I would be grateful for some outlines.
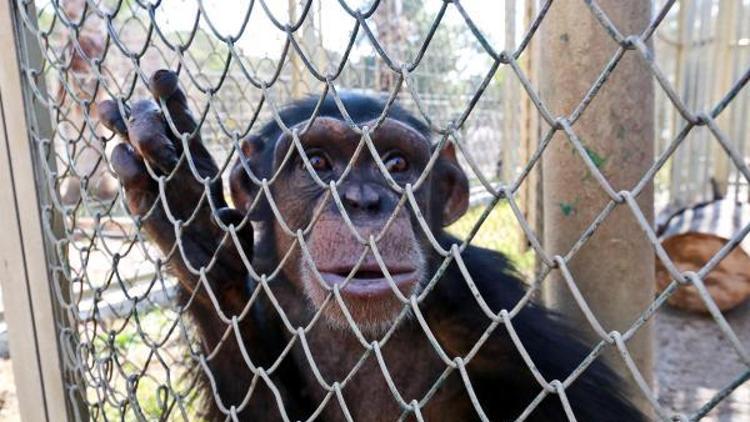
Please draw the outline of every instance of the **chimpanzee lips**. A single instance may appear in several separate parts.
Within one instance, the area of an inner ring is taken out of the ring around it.
[[[362,264],[351,279],[342,290],[343,295],[358,298],[373,298],[390,295],[396,297],[388,280],[378,264]],[[402,294],[408,295],[418,279],[418,271],[412,267],[394,266],[387,267],[392,280]],[[353,270],[353,267],[340,267],[329,269],[319,269],[320,273],[324,281],[331,286],[344,283],[346,279]]]

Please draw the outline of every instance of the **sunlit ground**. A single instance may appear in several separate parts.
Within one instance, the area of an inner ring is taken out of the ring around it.
[[[534,263],[534,251],[526,247],[527,242],[511,209],[507,203],[500,203],[495,206],[483,222],[471,242],[472,245],[496,250],[509,256],[522,274],[528,277],[532,274]],[[481,205],[472,208],[459,220],[447,228],[448,232],[464,240],[479,221],[487,206]]]

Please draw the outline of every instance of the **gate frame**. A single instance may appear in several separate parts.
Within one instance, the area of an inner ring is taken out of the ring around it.
[[[0,1],[0,49],[4,57],[0,70],[0,205],[0,221],[5,225],[6,233],[0,237],[0,284],[3,290],[4,311],[8,329],[9,344],[20,415],[24,421],[74,420],[72,410],[66,397],[63,367],[63,357],[57,335],[57,327],[64,323],[50,288],[53,282],[51,260],[54,256],[45,239],[41,199],[47,196],[45,181],[35,172],[34,166],[39,158],[33,143],[30,128],[35,127],[51,130],[49,111],[39,105],[33,106],[29,92],[24,90],[24,70],[20,60],[42,63],[38,44],[25,42],[25,38],[20,35],[23,28],[17,20],[17,4],[14,0]],[[33,11],[33,3],[26,8]]]

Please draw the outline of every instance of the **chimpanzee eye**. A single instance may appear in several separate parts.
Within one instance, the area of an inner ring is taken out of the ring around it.
[[[310,152],[308,155],[308,159],[313,169],[317,172],[322,172],[331,170],[331,166],[328,160],[322,153]]]
[[[385,162],[385,166],[387,170],[391,173],[396,173],[403,172],[409,169],[408,163],[403,155],[396,154],[389,157]]]

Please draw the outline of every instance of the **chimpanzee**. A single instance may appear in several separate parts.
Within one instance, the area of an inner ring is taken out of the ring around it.
[[[347,119],[331,95],[297,101],[279,111],[277,117],[243,142],[229,178],[233,208],[224,199],[220,170],[203,144],[174,71],[160,70],[148,82],[155,99],[164,101],[169,120],[154,100],[135,102],[123,119],[115,102],[101,102],[98,109],[104,124],[127,141],[114,147],[110,161],[124,188],[127,206],[165,255],[165,260],[180,281],[182,302],[196,324],[203,348],[207,415],[210,420],[298,420],[313,417],[324,420],[379,420],[416,419],[456,421],[483,419],[502,421],[519,418],[536,397],[542,400],[526,419],[542,421],[568,420],[557,391],[544,392],[503,323],[493,324],[486,311],[512,310],[525,293],[516,270],[503,254],[469,245],[461,252],[462,264],[454,259],[441,271],[445,258],[435,251],[434,240],[445,250],[461,243],[442,229],[462,216],[468,208],[468,183],[450,143],[431,143],[429,127],[402,108],[369,96],[350,93],[340,95]],[[557,315],[532,302],[511,317],[512,328],[536,368],[546,381],[565,380],[590,351]],[[625,397],[623,381],[601,362],[596,360],[564,390],[572,412],[579,421],[637,421],[646,419]],[[368,134],[380,163],[349,120]],[[412,188],[418,209],[402,194]],[[163,196],[153,175],[163,176]],[[233,225],[238,243],[226,230]],[[173,135],[172,126],[187,138]],[[331,193],[334,181],[338,199]]]

